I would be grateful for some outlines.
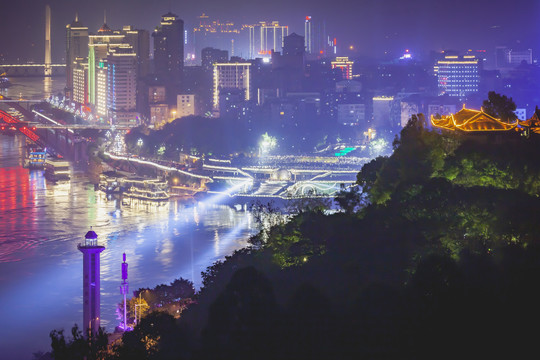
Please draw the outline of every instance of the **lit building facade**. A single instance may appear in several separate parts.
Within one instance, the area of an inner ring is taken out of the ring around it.
[[[129,52],[114,51],[109,54],[107,58],[107,101],[108,117],[112,124],[133,125],[137,125],[139,116],[136,109],[137,89],[137,58],[135,53]]]
[[[95,72],[95,110],[97,115],[106,119],[107,115],[107,99],[108,87],[107,74],[108,76],[107,67],[107,61],[102,59],[99,63]]]
[[[124,39],[124,35],[113,31],[105,24],[98,30],[98,35],[89,35],[88,54],[88,100],[89,104],[96,105],[97,89],[97,72],[99,68],[99,64],[106,59],[110,48],[116,46],[122,46]]]
[[[81,58],[85,59],[88,55],[88,50],[89,38],[88,27],[83,26],[79,21],[77,15],[75,19],[71,24],[66,25],[66,94],[68,97],[72,97],[73,85],[73,71],[76,59]]]
[[[247,101],[251,100],[251,74],[250,63],[214,63],[213,84],[213,102],[214,110],[219,110],[219,96],[222,89],[239,89],[244,91],[244,100]]]
[[[195,115],[195,95],[191,94],[181,94],[177,96],[177,109],[176,118],[180,118],[182,117]]]
[[[85,58],[75,58],[72,71],[72,97],[73,101],[81,105],[86,105],[88,102],[88,66]]]
[[[459,56],[455,55],[447,55],[443,59],[438,61],[434,68],[438,81],[438,89],[439,95],[446,95],[462,98],[472,93],[476,93],[479,91],[480,75],[480,65],[479,60],[476,56],[472,55]]]
[[[332,70],[337,68],[342,70],[344,80],[352,80],[353,76],[353,66],[354,62],[348,59],[350,58],[347,57],[338,57],[333,61],[331,62],[331,66]]]

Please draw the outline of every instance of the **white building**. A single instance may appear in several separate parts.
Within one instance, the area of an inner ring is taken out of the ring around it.
[[[215,110],[219,109],[219,94],[222,89],[239,89],[244,91],[244,99],[248,102],[251,98],[251,74],[250,63],[214,63],[213,84],[213,105]]]
[[[195,115],[195,95],[187,94],[180,94],[182,95],[177,95],[177,109],[176,118],[179,118],[187,116]]]
[[[88,67],[87,63],[84,58],[77,58],[74,62],[72,69],[72,74],[71,81],[73,101],[79,104],[84,105],[88,104],[88,79],[87,75]]]
[[[96,78],[95,85],[96,94],[95,99],[95,110],[97,115],[106,119],[107,115],[107,90],[108,86],[107,81],[107,61],[101,61],[98,65],[95,74]]]
[[[443,60],[439,60],[435,66],[435,73],[438,79],[438,85],[439,95],[445,95],[454,96],[462,98],[469,94],[478,92],[480,79],[479,70],[479,59],[472,55],[459,56],[455,55],[447,55]]]
[[[138,121],[138,114],[136,110],[137,86],[137,67],[136,54],[132,52],[125,53],[117,51],[118,52],[111,52],[108,56],[108,88],[107,94],[108,116],[112,124],[137,125]]]

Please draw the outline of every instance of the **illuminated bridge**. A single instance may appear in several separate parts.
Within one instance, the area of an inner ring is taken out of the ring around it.
[[[311,169],[279,168],[270,169],[266,167],[232,167],[229,162],[222,162],[229,166],[204,164],[202,170],[194,171],[180,170],[181,164],[169,161],[144,159],[123,155],[116,155],[112,153],[104,152],[110,159],[127,161],[141,165],[150,166],[167,173],[179,173],[200,180],[208,186],[210,193],[220,193],[230,197],[261,197],[290,199],[295,198],[335,196],[338,191],[353,186],[356,182],[356,175],[360,170],[360,166],[356,169],[333,169],[315,168]]]
[[[44,76],[46,68],[49,67],[51,71],[51,76],[58,76],[65,75],[66,64],[52,64],[48,65],[44,64],[0,64],[0,74],[4,74],[4,72],[6,76],[22,77],[29,76]]]
[[[340,190],[353,186],[356,182],[356,176],[360,169],[326,169],[322,166],[309,169],[304,168],[284,167],[269,168],[265,167],[239,167],[210,165],[206,164],[202,166],[206,175],[211,177],[215,183],[226,184],[225,191],[230,192],[230,196],[263,197],[277,197],[285,199],[303,197],[322,197],[335,196]],[[236,189],[232,193],[230,189]]]

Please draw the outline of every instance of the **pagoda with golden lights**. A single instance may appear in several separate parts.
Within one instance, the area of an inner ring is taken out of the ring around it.
[[[502,132],[517,130],[518,121],[511,123],[504,122],[480,110],[476,110],[468,109],[464,106],[461,110],[454,114],[437,118],[432,115],[431,118],[431,123],[434,127],[452,131],[460,131],[468,133]]]

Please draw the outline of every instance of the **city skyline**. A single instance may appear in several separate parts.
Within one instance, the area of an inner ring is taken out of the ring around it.
[[[470,48],[492,50],[499,45],[529,48],[535,48],[540,32],[531,21],[521,21],[518,26],[513,19],[526,19],[526,15],[540,12],[540,4],[532,0],[517,0],[510,6],[503,6],[502,2],[479,1],[470,3],[460,0],[451,4],[436,4],[423,0],[411,1],[405,4],[395,0],[388,0],[384,2],[365,1],[360,4],[347,0],[340,0],[330,3],[309,3],[303,0],[290,5],[282,0],[273,3],[255,2],[248,3],[240,0],[234,0],[221,4],[211,1],[194,4],[181,4],[164,0],[155,2],[149,8],[143,0],[127,1],[106,2],[101,0],[90,3],[53,0],[36,2],[24,1],[12,5],[6,10],[8,15],[0,25],[0,31],[11,36],[3,39],[0,49],[0,60],[42,62],[44,45],[45,5],[51,4],[52,61],[64,62],[65,26],[73,21],[77,12],[81,22],[94,34],[103,23],[104,12],[107,12],[107,24],[114,30],[128,24],[140,29],[153,30],[157,19],[170,10],[184,20],[187,30],[196,25],[197,17],[204,13],[215,19],[232,21],[239,24],[263,21],[277,21],[289,27],[289,33],[295,32],[304,36],[304,20],[307,15],[326,20],[327,32],[338,38],[338,51],[351,55],[381,58],[387,53],[397,53],[406,48],[415,53],[424,53],[448,49],[464,50]],[[353,50],[343,51],[351,46]]]

